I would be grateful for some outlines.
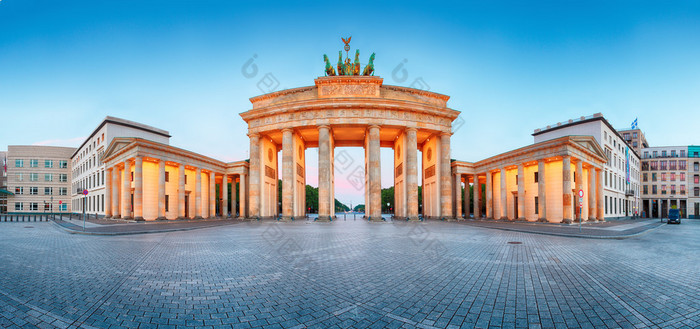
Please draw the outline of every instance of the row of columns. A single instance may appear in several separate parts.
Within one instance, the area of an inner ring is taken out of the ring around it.
[[[133,175],[134,186],[133,191],[133,210],[132,206],[131,169],[132,160],[124,160],[122,169],[116,166],[107,168],[107,174],[105,196],[105,217],[110,218],[132,218],[136,220],[144,220],[143,213],[143,160],[142,156],[136,156],[133,161],[134,168]],[[164,160],[157,160],[158,164],[157,213],[156,219],[166,219],[165,197],[166,193],[166,169]],[[186,214],[185,197],[186,193],[185,182],[185,165],[181,163],[178,165],[177,190],[177,218],[186,218]],[[209,217],[216,217],[216,172],[209,171],[208,199],[205,204],[208,208]],[[202,219],[202,191],[201,168],[197,167],[195,171],[195,200],[194,219]],[[222,180],[219,191],[221,196],[220,213],[226,217],[230,217],[228,210],[228,174],[221,174]],[[240,217],[245,217],[246,195],[245,174],[239,174],[240,184],[239,194],[240,212]],[[234,192],[231,208],[231,214],[236,215],[236,197]],[[235,177],[232,175],[234,189],[235,191]]]
[[[485,218],[508,220],[508,194],[506,180],[506,169],[502,167],[496,170],[488,171],[483,174],[456,174],[454,178],[455,186],[455,209],[457,218],[470,217],[470,207],[469,198],[473,198],[474,210],[474,218],[481,218],[481,196],[482,184],[479,178],[485,176]],[[569,223],[581,216],[578,212],[574,216],[574,209],[576,197],[576,191],[583,189],[583,161],[579,160],[576,162],[575,179],[575,191],[572,187],[571,172],[571,156],[562,156],[562,208],[563,222]],[[587,185],[588,220],[604,220],[603,187],[602,181],[603,177],[602,169],[590,166]],[[540,159],[537,164],[538,179],[537,192],[538,201],[537,205],[538,221],[547,221],[547,190],[546,173],[545,168],[546,160]],[[517,211],[519,220],[525,220],[525,164],[517,164],[517,194],[518,200]],[[500,173],[500,195],[496,196],[493,193],[493,172]],[[500,209],[494,209],[494,197],[500,197]],[[465,196],[463,201],[461,194],[461,181],[465,182]],[[470,180],[474,182],[474,193],[470,196],[469,187]]]

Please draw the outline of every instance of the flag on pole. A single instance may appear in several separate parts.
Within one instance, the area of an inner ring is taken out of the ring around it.
[[[631,129],[637,129],[638,125],[638,122],[636,117],[635,119],[632,123],[631,125]]]

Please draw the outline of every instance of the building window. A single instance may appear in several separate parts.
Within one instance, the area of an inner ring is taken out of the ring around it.
[[[694,196],[698,197],[699,195],[700,197],[700,187],[694,187]]]
[[[677,170],[677,165],[676,167],[677,162],[676,160],[673,160],[669,161],[669,170]]]
[[[651,171],[655,171],[658,170],[658,162],[656,161],[650,161],[650,169]]]
[[[657,151],[653,151],[652,153],[652,157],[655,158],[659,157],[658,156],[658,152]]]
[[[53,181],[53,175],[54,174],[49,173],[45,174],[45,180],[46,182],[50,182]]]
[[[187,175],[184,175],[184,183],[187,184]]]
[[[686,177],[685,179],[685,173],[680,173],[680,177],[679,180],[681,181],[685,181]]]
[[[694,182],[695,184],[699,184],[700,182],[700,175],[694,175]]]
[[[608,196],[605,196],[605,213],[607,214],[609,212],[608,209]]]
[[[50,202],[48,203],[45,202],[44,205],[44,211],[48,211],[48,212],[52,211],[52,204]]]
[[[32,182],[38,181],[38,173],[30,173],[30,181],[34,181]]]
[[[661,181],[666,181],[666,173],[661,173]]]
[[[694,171],[700,171],[700,163],[698,162],[694,162]]]
[[[67,160],[60,160],[59,163],[59,168],[65,169],[65,167],[66,169],[68,164]]]
[[[660,161],[660,170],[667,170],[667,161],[663,160],[665,161]]]
[[[18,173],[16,177],[17,179],[17,181],[23,181],[23,173]]]
[[[67,174],[59,174],[59,181],[62,182],[67,182]]]
[[[673,195],[677,194],[676,193],[676,186],[674,185],[670,185],[670,193]]]
[[[647,151],[645,151],[643,157],[644,158],[649,158],[649,152]]]
[[[680,193],[681,195],[685,195],[686,193],[686,185],[682,185],[684,184],[680,185]]]
[[[666,185],[661,185],[661,194],[664,195],[666,194]]]
[[[535,214],[539,214],[539,201],[537,196],[534,197],[535,210]]]
[[[130,179],[133,183],[134,179],[134,172],[130,172]]]
[[[638,133],[637,132],[633,132],[633,138],[637,139],[636,138],[638,137]]]
[[[23,195],[24,193],[24,188],[22,187],[15,187],[15,194],[18,195]]]
[[[661,154],[662,154],[662,157],[667,157],[667,151],[665,150],[663,150]]]
[[[676,157],[676,150],[671,150],[671,157]]]
[[[53,160],[45,160],[45,168],[53,168]]]
[[[656,185],[652,185],[652,194],[657,194],[657,187]]]
[[[649,163],[647,161],[643,161],[642,164],[642,170],[644,171],[648,171],[649,169]]]
[[[648,185],[644,185],[643,188],[643,194],[646,195],[648,194]]]
[[[38,167],[38,159],[30,159],[30,166],[31,168],[35,168]]]
[[[45,187],[44,190],[44,195],[53,195],[53,187]]]
[[[676,176],[675,173],[670,173],[670,181],[674,181],[676,180]]]
[[[38,187],[30,187],[29,189],[30,193],[28,194],[33,195],[38,195]]]
[[[60,187],[59,190],[59,195],[67,195],[67,192],[68,188],[66,187]]]
[[[643,182],[647,182],[648,180],[648,175],[647,173],[643,173]]]
[[[168,212],[169,210],[169,195],[165,195],[165,211]]]
[[[165,173],[165,182],[169,182],[169,173],[167,170]]]
[[[23,211],[24,209],[23,203],[21,202],[15,202],[15,211]]]
[[[16,159],[15,162],[15,167],[20,168],[24,167],[24,164],[23,159]]]
[[[635,147],[635,149],[638,145],[638,144],[635,140],[633,143],[633,147]]]
[[[686,170],[687,166],[686,165],[686,160],[679,160],[678,163],[678,169],[681,170]]]

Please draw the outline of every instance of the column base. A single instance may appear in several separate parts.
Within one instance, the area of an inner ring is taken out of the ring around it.
[[[523,217],[518,217],[520,218],[515,219],[515,221],[527,221],[527,219]]]
[[[332,217],[330,216],[318,216],[316,220],[315,218],[315,221],[322,222],[330,222],[332,221]]]
[[[573,223],[573,220],[571,219],[566,218],[562,220],[561,223],[569,224]]]
[[[200,216],[196,216],[192,219],[199,220],[203,219],[204,218]]]
[[[601,218],[596,220],[599,222],[605,222],[605,219],[603,218]]]
[[[596,222],[596,219],[594,217],[590,217],[586,220],[589,222]]]
[[[549,221],[545,218],[539,218],[538,217],[537,222],[541,222],[545,223]]]
[[[166,217],[159,217],[155,219],[158,220],[162,220],[160,221],[164,220],[168,220],[167,219]]]
[[[137,216],[139,217],[134,217],[134,220],[137,221],[145,221],[143,217]]]
[[[373,221],[375,222],[384,221],[384,218],[381,216],[369,216],[368,219],[371,223]]]
[[[294,217],[292,216],[281,216],[280,218],[279,216],[279,221],[285,222],[289,222],[294,221]]]
[[[421,219],[417,216],[408,216],[406,219],[406,221],[413,222],[419,222],[420,220]]]
[[[505,221],[510,221],[508,217],[502,217],[498,220]]]

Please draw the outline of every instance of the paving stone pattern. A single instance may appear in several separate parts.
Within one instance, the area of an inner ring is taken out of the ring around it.
[[[209,328],[334,328],[338,327],[439,328],[580,328],[692,328],[700,326],[700,221],[687,220],[681,225],[665,225],[645,235],[624,240],[594,240],[495,230],[448,222],[404,223],[369,223],[361,221],[338,221],[331,223],[294,223],[254,222],[188,231],[125,236],[92,236],[68,234],[53,223],[0,223],[0,327],[83,328],[171,328],[186,327]]]

